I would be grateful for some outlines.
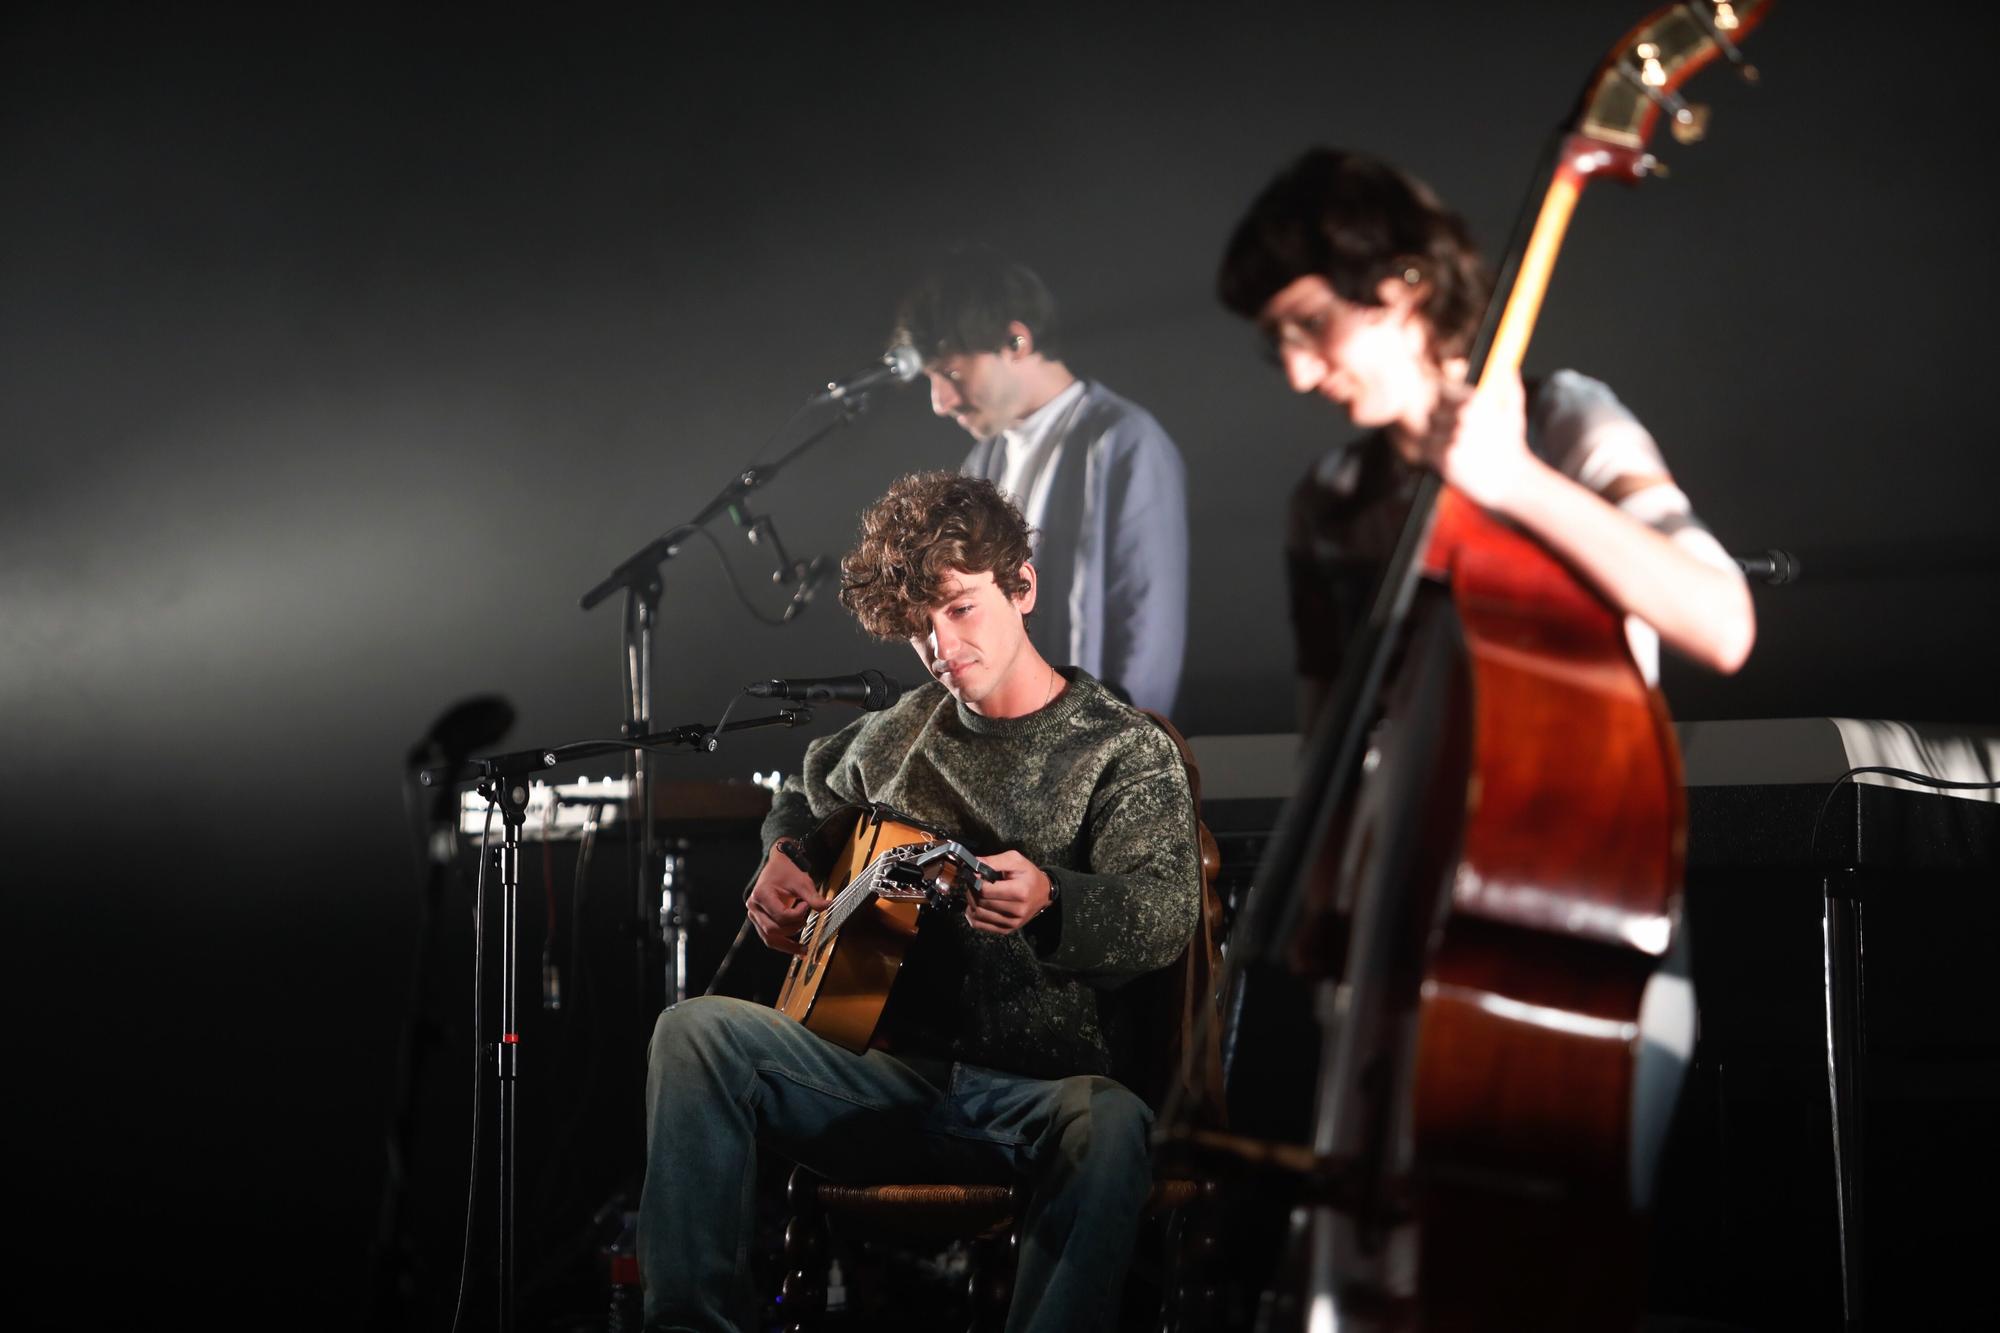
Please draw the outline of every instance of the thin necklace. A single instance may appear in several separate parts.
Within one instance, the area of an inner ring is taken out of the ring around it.
[[[1044,704],[1040,707],[1046,708],[1053,695],[1056,682],[1060,679],[1059,673],[1051,666],[1050,670],[1051,674],[1048,690],[1045,694]]]

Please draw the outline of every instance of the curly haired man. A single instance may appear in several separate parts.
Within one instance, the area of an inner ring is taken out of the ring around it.
[[[953,835],[1002,874],[963,913],[925,912],[871,1048],[858,1055],[824,1040],[774,1009],[718,996],[689,1000],[662,1013],[650,1049],[648,1159],[639,1235],[649,1329],[733,1329],[750,1298],[746,1277],[757,1147],[764,1143],[832,1177],[1026,1180],[1029,1187],[1009,1330],[1109,1327],[1150,1182],[1148,1104],[1131,1089],[1145,1084],[1139,979],[1169,966],[1190,943],[1200,910],[1201,880],[1191,795],[1174,741],[1079,667],[1052,668],[1027,637],[1038,589],[1025,520],[992,481],[937,471],[904,478],[864,514],[860,542],[843,560],[842,601],[872,635],[909,641],[934,680],[807,748],[802,774],[786,781],[762,830],[767,852],[747,898],[748,917],[767,947],[795,954],[805,913],[829,904],[790,856],[770,852],[847,804],[878,803]]]

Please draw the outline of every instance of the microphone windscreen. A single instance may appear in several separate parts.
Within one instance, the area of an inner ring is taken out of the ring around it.
[[[870,711],[880,710],[894,704],[906,690],[904,684],[873,668],[862,671],[861,677],[867,687],[863,707]]]
[[[508,732],[515,720],[515,710],[505,698],[497,695],[479,695],[466,698],[453,705],[435,720],[424,737],[410,750],[410,766],[422,766],[431,761],[455,762],[496,743]]]

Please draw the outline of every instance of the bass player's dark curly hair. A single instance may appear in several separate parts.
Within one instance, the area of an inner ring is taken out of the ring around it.
[[[1465,354],[1482,319],[1492,288],[1492,279],[1461,217],[1447,208],[1425,184],[1386,161],[1365,154],[1322,147],[1307,151],[1265,187],[1230,237],[1218,275],[1217,294],[1227,309],[1254,321],[1271,298],[1300,276],[1323,275],[1342,299],[1367,306],[1380,306],[1379,286],[1385,279],[1411,275],[1428,285],[1420,311],[1428,327],[1433,355],[1443,359]]]

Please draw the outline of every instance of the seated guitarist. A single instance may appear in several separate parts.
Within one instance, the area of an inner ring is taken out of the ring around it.
[[[855,1055],[770,1008],[724,997],[699,997],[666,1010],[650,1049],[648,1163],[638,1230],[649,1329],[733,1328],[746,1309],[756,1151],[763,1143],[828,1176],[902,1181],[1025,1178],[1029,1186],[1009,1330],[1110,1327],[1150,1181],[1150,1107],[1128,1087],[1143,1039],[1129,981],[1176,961],[1196,927],[1201,885],[1189,783],[1174,741],[1081,669],[1052,667],[1030,642],[1025,623],[1038,595],[1026,522],[990,481],[940,472],[905,477],[863,515],[859,545],[843,559],[842,601],[870,634],[911,643],[933,680],[807,748],[802,774],[787,780],[763,828],[767,854],[748,896],[748,916],[767,946],[795,955],[806,912],[829,904],[788,850],[840,806],[874,802],[951,834],[1000,873],[962,913],[926,911],[871,1048]]]

